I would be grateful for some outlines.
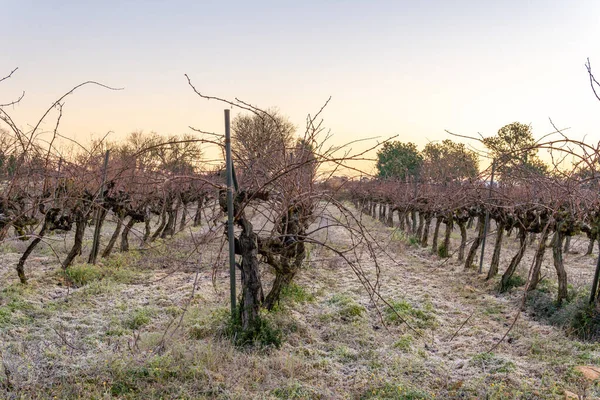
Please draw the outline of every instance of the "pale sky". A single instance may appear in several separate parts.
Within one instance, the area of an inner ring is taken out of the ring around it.
[[[23,89],[27,93],[21,104],[8,110],[25,131],[57,97],[82,81],[93,80],[125,90],[114,92],[89,86],[67,98],[60,133],[82,141],[114,130],[113,140],[135,130],[154,131],[166,135],[190,132],[189,125],[210,131],[223,132],[223,104],[198,98],[189,87],[183,74],[189,74],[197,88],[204,93],[225,98],[237,97],[264,108],[276,106],[302,130],[307,112],[314,113],[330,95],[332,100],[323,117],[338,144],[365,137],[399,135],[399,140],[415,142],[420,148],[429,141],[449,138],[444,129],[468,135],[494,135],[502,125],[515,121],[531,124],[536,137],[552,131],[548,117],[561,127],[570,127],[569,136],[600,141],[600,103],[593,97],[584,64],[588,56],[600,76],[600,1],[441,1],[174,1],[1,1],[3,46],[0,55],[0,77],[19,67],[12,79],[0,83],[0,104],[16,98]],[[54,127],[55,117],[48,118],[45,129]]]

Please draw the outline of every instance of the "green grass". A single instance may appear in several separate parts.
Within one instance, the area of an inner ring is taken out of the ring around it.
[[[436,319],[432,305],[429,303],[425,303],[423,309],[415,307],[405,300],[389,302],[392,308],[389,307],[385,309],[385,318],[386,322],[394,324],[400,324],[404,321],[406,321],[410,324],[422,329],[431,328],[436,327]]]
[[[408,334],[406,334],[402,336],[394,343],[394,347],[404,352],[408,352],[412,347],[413,340],[414,340],[412,336]]]
[[[408,238],[408,244],[413,247],[420,247],[420,241],[418,237],[413,235],[410,235]]]
[[[431,395],[423,391],[407,387],[401,384],[385,383],[374,388],[368,390],[359,398],[362,400],[378,399],[401,400],[423,400],[434,399]]]
[[[442,242],[442,244],[438,246],[437,253],[440,258],[446,258],[450,257],[449,252],[445,245]]]
[[[138,308],[128,315],[123,321],[123,327],[133,330],[138,330],[142,327],[148,324],[151,320],[153,315],[152,311],[146,308]]]
[[[283,334],[281,329],[275,326],[266,313],[260,314],[249,328],[245,330],[242,327],[241,314],[236,312],[233,317],[229,318],[222,332],[224,336],[232,341],[238,347],[278,348],[279,348],[283,340]]]
[[[0,291],[0,326],[11,324],[27,323],[33,321],[33,315],[31,315],[38,307],[25,299],[24,296],[27,290],[26,286],[20,284],[17,284],[6,287]]]
[[[469,363],[473,366],[480,367],[485,371],[492,374],[497,373],[507,373],[512,372],[515,368],[514,363],[506,360],[497,356],[493,353],[483,352],[484,353],[479,353],[472,357]]]
[[[288,299],[296,303],[303,304],[315,301],[315,296],[307,291],[302,287],[292,282],[288,285],[283,288],[281,292],[281,299]]]
[[[103,273],[100,267],[96,265],[86,264],[76,264],[69,267],[65,270],[65,274],[71,283],[76,286],[81,287],[95,281],[102,279]]]
[[[580,339],[593,341],[600,339],[600,314],[593,305],[588,305],[588,300],[589,292],[585,290],[577,291],[571,289],[567,300],[560,305],[556,303],[555,294],[550,291],[546,291],[544,287],[543,290],[536,290],[528,294],[527,304],[528,308],[535,313],[535,318],[551,324],[565,329],[567,333]]]
[[[189,310],[184,318],[184,323],[187,328],[188,336],[193,339],[198,340],[214,336],[227,324],[230,317],[230,310],[226,307],[219,307],[221,308],[214,309],[207,313],[202,314],[198,308],[194,308],[193,310]]]
[[[509,291],[514,288],[523,287],[527,283],[526,279],[522,277],[519,275],[513,274],[509,279],[506,284],[503,290],[504,291]]]
[[[356,302],[350,295],[343,293],[334,295],[326,302],[333,306],[337,309],[337,314],[344,319],[348,319],[352,320],[361,317],[366,311],[364,307]]]
[[[402,242],[408,245],[416,248],[420,247],[420,240],[417,236],[413,235],[411,235],[399,229],[395,229],[392,233],[391,237],[392,241],[395,241]]]
[[[78,287],[82,287],[98,281],[109,280],[118,283],[128,284],[133,282],[138,278],[140,273],[135,267],[140,257],[138,252],[134,251],[125,253],[118,253],[102,260],[96,265],[84,263],[75,264],[67,268],[64,273],[69,281],[74,285]]]
[[[294,382],[284,387],[274,389],[271,391],[271,395],[279,399],[305,399],[309,400],[323,398],[319,394],[304,386],[298,382]]]

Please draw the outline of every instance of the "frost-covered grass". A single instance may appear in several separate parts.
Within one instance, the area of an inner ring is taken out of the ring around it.
[[[600,365],[600,345],[569,338],[562,329],[524,312],[503,343],[490,351],[512,324],[523,289],[517,286],[508,294],[498,295],[495,282],[487,282],[451,260],[444,261],[409,242],[399,245],[393,229],[384,227],[377,221],[364,218],[366,226],[391,257],[380,251],[380,292],[392,308],[378,301],[379,312],[350,269],[334,254],[323,249],[311,248],[311,261],[284,294],[276,311],[262,315],[281,338],[280,346],[237,347],[228,335],[229,313],[228,276],[224,259],[217,260],[220,236],[198,254],[187,230],[170,240],[154,242],[148,250],[115,255],[93,267],[85,264],[83,257],[66,273],[46,250],[34,253],[26,268],[31,276],[28,286],[19,285],[12,267],[19,255],[6,246],[0,255],[0,398],[99,398],[148,399],[170,398],[297,399],[419,399],[450,398],[529,399],[564,398],[564,390],[598,397],[598,390],[573,369],[576,365]],[[332,228],[327,239],[340,247],[347,246],[348,236]],[[586,258],[579,264],[569,263],[575,271],[594,261]],[[365,273],[374,280],[374,266],[365,261]],[[539,290],[552,294],[553,284],[544,283]],[[514,247],[509,238],[506,255],[508,259]],[[212,267],[218,261],[217,268],[213,281]]]

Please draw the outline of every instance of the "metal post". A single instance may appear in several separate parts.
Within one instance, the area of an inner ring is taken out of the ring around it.
[[[235,247],[234,224],[233,186],[233,164],[231,152],[230,121],[230,110],[224,110],[225,120],[225,136],[226,158],[227,193],[228,234],[229,252],[230,282],[230,291],[231,311],[232,317],[235,313],[236,305],[236,286],[235,263]]]
[[[484,229],[482,241],[482,245],[480,257],[479,273],[482,274],[482,269],[485,247],[487,234],[489,222],[489,210],[486,210],[486,213],[484,223]],[[489,194],[488,199],[491,199],[494,180],[494,177],[496,162],[494,158],[492,165],[491,177],[490,181]]]
[[[597,260],[597,262],[596,269],[590,295],[589,304],[593,304],[596,299],[596,298],[600,276],[600,253]]]
[[[54,187],[53,201],[54,207],[58,207],[58,187],[60,180],[61,169],[63,160],[61,156],[59,159],[57,174],[57,176]]]
[[[97,255],[99,251],[99,243],[100,239],[101,223],[102,207],[104,187],[107,175],[107,169],[109,157],[109,150],[107,150],[105,154],[103,171],[103,175],[98,196],[99,201],[100,205],[96,212],[96,223],[92,247],[89,259],[89,263],[95,264],[96,262]]]

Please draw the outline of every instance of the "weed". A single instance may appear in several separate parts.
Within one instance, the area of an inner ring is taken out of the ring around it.
[[[445,245],[442,242],[442,244],[438,246],[437,253],[440,258],[446,258],[450,257],[449,252]]]
[[[420,242],[419,238],[413,235],[410,235],[408,239],[408,244],[412,246],[413,247],[420,247]]]
[[[151,311],[145,308],[140,308],[133,311],[123,322],[123,326],[129,329],[133,330],[137,330],[142,327],[148,324],[151,320],[151,315],[152,315]]]

